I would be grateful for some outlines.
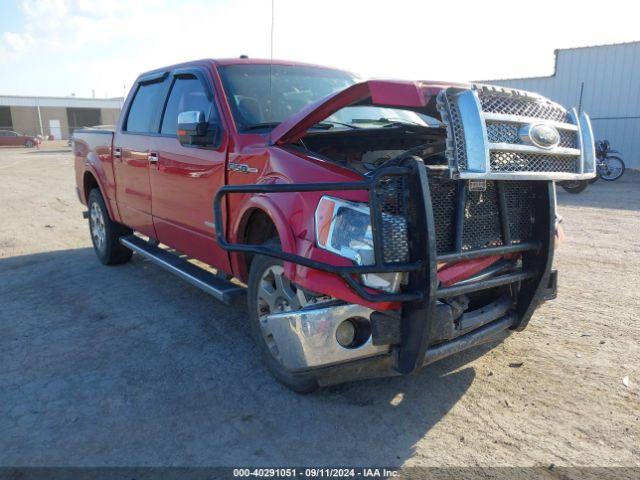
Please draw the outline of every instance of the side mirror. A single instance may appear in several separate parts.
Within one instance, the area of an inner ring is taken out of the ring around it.
[[[217,140],[219,128],[217,125],[208,123],[204,112],[200,111],[188,111],[179,113],[177,124],[177,135],[179,142],[183,145],[193,145],[202,146],[215,144]]]

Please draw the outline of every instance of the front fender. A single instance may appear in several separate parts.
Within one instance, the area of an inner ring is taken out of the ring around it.
[[[263,195],[261,196],[253,196],[244,203],[238,215],[234,215],[235,219],[231,226],[229,240],[234,243],[241,243],[243,234],[246,228],[250,216],[255,210],[259,210],[266,214],[272,221],[278,234],[283,251],[292,253],[296,253],[297,250],[295,238],[287,220],[286,216],[282,210],[272,198]],[[231,252],[231,265],[234,273],[241,278],[247,278],[248,274],[245,270],[242,260],[242,254]],[[295,266],[288,262],[285,262],[285,274],[292,279],[295,271]]]

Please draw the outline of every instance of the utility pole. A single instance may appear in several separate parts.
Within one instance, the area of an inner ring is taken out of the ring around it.
[[[40,130],[40,134],[44,137],[44,135],[42,119],[40,107],[39,97],[36,97],[36,104],[38,117]]]

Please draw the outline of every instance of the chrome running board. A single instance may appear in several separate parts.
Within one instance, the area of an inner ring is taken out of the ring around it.
[[[174,274],[196,287],[211,295],[218,300],[227,304],[232,304],[239,297],[245,295],[245,289],[213,274],[168,251],[162,249],[134,235],[128,235],[120,238],[120,243],[140,255],[148,259],[162,268]]]

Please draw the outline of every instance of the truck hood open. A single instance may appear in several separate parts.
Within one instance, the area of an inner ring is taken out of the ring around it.
[[[294,142],[303,137],[309,128],[325,119],[337,111],[348,106],[361,103],[368,103],[383,106],[413,109],[425,108],[436,94],[447,87],[464,85],[440,82],[418,81],[370,80],[352,85],[343,90],[308,105],[297,113],[283,121],[272,131],[271,143],[280,145]]]

